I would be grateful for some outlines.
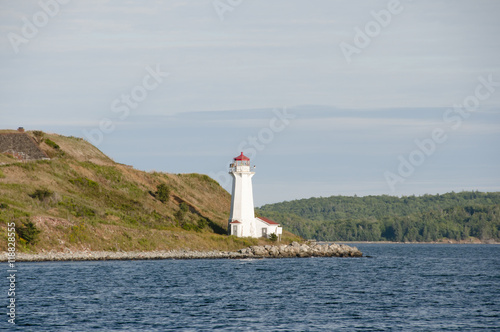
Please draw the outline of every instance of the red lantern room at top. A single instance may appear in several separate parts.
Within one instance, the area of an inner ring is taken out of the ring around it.
[[[243,152],[241,152],[241,154],[233,159],[234,161],[230,166],[230,172],[250,172],[250,159],[243,154]]]

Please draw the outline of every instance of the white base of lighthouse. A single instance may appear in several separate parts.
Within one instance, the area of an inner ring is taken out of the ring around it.
[[[233,227],[236,231],[235,233],[239,236],[245,237],[249,236],[252,237],[256,237],[255,219],[253,198],[252,181],[252,177],[255,173],[250,171],[250,166],[235,166],[230,173],[233,178],[231,209],[229,220],[229,223],[238,221],[240,223],[240,227]]]

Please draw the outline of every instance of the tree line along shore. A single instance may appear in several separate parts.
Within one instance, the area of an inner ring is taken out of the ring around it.
[[[305,238],[321,241],[379,241],[402,242],[422,242],[433,243],[437,242],[470,243],[476,242],[491,243],[500,242],[500,192],[483,193],[475,191],[432,195],[395,197],[386,195],[358,197],[338,196],[305,199],[266,205],[256,211],[260,214],[279,222],[288,230]]]

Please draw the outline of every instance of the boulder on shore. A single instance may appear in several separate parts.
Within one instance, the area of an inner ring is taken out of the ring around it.
[[[272,246],[268,245],[264,246],[254,246],[239,250],[238,253],[247,257],[267,257],[276,258],[299,257],[362,257],[362,253],[357,248],[341,244],[324,244],[308,243],[300,244],[296,242],[293,242],[288,245]]]

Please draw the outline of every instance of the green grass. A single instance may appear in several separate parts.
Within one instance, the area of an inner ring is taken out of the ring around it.
[[[30,218],[30,213],[14,208],[10,206],[8,206],[1,209],[0,210],[0,222],[4,223],[5,224],[9,222],[23,221],[28,220],[29,216]]]
[[[83,218],[96,216],[96,210],[93,209],[87,206],[80,202],[78,202],[73,199],[69,197],[63,197],[63,200],[58,203],[59,207],[62,207],[73,215],[77,217],[83,217]]]
[[[104,179],[115,185],[121,183],[123,179],[123,174],[114,166],[109,166],[99,165],[89,162],[81,162],[80,165],[90,170],[94,171],[99,178]]]
[[[78,177],[74,179],[70,179],[69,182],[81,188],[92,190],[98,190],[99,186],[97,182],[94,181],[84,177]]]

